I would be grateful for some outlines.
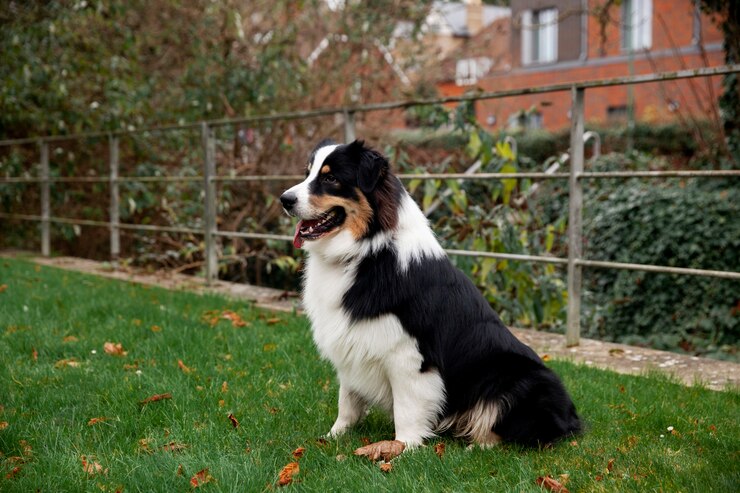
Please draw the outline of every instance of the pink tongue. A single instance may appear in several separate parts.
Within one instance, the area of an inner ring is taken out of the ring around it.
[[[303,244],[303,240],[300,236],[300,229],[302,225],[302,221],[299,221],[296,226],[296,227],[294,235],[293,244],[295,248],[301,248]]]

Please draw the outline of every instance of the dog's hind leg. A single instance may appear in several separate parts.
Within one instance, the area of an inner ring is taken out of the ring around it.
[[[368,403],[360,396],[351,390],[340,381],[339,397],[338,402],[338,416],[328,435],[330,437],[335,437],[342,434],[364,417],[368,408]]]

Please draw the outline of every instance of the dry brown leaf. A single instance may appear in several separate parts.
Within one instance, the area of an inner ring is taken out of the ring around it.
[[[225,400],[221,399],[220,401],[219,399],[218,406],[220,407],[224,407],[225,405]]]
[[[161,447],[162,452],[163,451],[170,452],[179,452],[184,450],[188,447],[186,444],[175,442],[173,441]]]
[[[229,389],[228,383],[225,380],[222,384],[221,388],[221,392],[223,393],[227,393]]]
[[[38,359],[38,351],[34,348],[32,348],[32,354],[31,356],[33,361],[37,361]]]
[[[385,462],[380,465],[380,470],[385,473],[389,473],[392,469],[393,465],[389,462]]]
[[[266,352],[271,352],[276,350],[277,346],[276,344],[272,343],[268,343],[263,345],[263,351]]]
[[[180,359],[178,359],[178,366],[182,372],[187,374],[192,372],[193,370],[184,364],[184,362]]]
[[[88,461],[86,456],[84,454],[81,459],[83,469],[87,474],[91,475],[102,474],[104,475],[108,473],[108,469],[104,469],[99,463],[93,460]]]
[[[6,421],[2,421],[1,423],[0,421],[0,430],[2,430],[6,429],[9,425],[10,424]]]
[[[5,478],[8,479],[13,479],[21,470],[22,466],[19,465],[19,466],[14,467],[10,472],[6,474]]]
[[[80,367],[81,363],[75,358],[67,358],[69,359],[64,359],[60,360],[55,363],[55,368],[72,367]]]
[[[106,354],[114,356],[126,356],[128,353],[123,348],[121,343],[106,342],[103,347]]]
[[[552,358],[548,355],[550,354],[543,354],[541,357],[542,361],[548,361]]]
[[[161,332],[162,330],[162,328],[160,326],[156,325],[152,325],[150,328],[151,331],[156,333],[157,332]]]
[[[231,412],[228,416],[228,418],[234,428],[238,428],[239,426],[239,422],[236,418]]]
[[[610,458],[607,465],[607,471],[610,472],[613,470],[615,460],[614,458]]]
[[[320,438],[316,439],[316,444],[321,447],[327,446],[329,443],[329,441],[324,438]]]
[[[7,284],[3,284],[1,285],[0,286],[0,293],[1,293],[7,290],[8,286]]]
[[[444,442],[440,442],[435,445],[434,448],[435,453],[440,459],[444,456],[445,452],[446,446]]]
[[[280,323],[283,321],[279,318],[275,317],[276,318],[271,318],[266,320],[266,323],[269,325],[275,325]]]
[[[190,483],[193,488],[196,488],[200,486],[209,482],[213,481],[214,479],[209,473],[209,469],[205,468],[197,473],[190,479]]]
[[[98,423],[103,422],[109,419],[110,418],[104,417],[94,417],[96,418],[92,418],[88,421],[87,425],[90,426],[94,425]]]
[[[77,337],[73,335],[68,335],[70,336],[66,336],[63,338],[63,342],[66,343],[76,342],[79,340],[78,337]]]
[[[151,453],[152,453],[152,450],[150,446],[150,439],[146,438],[143,438],[138,441],[139,449],[144,452]]]
[[[376,461],[382,458],[386,462],[401,454],[405,448],[405,444],[403,442],[396,440],[389,441],[387,440],[374,443],[359,448],[354,451],[354,455],[368,457],[371,461]]]
[[[305,448],[303,447],[299,447],[292,452],[292,456],[296,459],[300,459],[303,456],[305,452]]]
[[[150,403],[167,399],[172,399],[172,397],[171,393],[165,393],[163,394],[159,394],[151,396],[139,402],[140,405],[145,405]]]
[[[221,318],[231,321],[233,327],[244,327],[249,324],[243,320],[240,315],[233,311],[229,310],[224,310],[221,314]]]
[[[286,465],[279,473],[278,486],[285,486],[292,483],[294,476],[299,473],[300,469],[298,462],[291,462]]]
[[[536,480],[536,484],[541,487],[550,491],[557,493],[569,493],[569,491],[558,481],[548,475],[544,477],[538,477]]]

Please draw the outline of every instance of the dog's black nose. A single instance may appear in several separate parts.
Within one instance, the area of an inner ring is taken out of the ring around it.
[[[291,210],[295,205],[297,201],[297,197],[295,193],[289,191],[282,194],[280,198],[282,205],[286,211]]]

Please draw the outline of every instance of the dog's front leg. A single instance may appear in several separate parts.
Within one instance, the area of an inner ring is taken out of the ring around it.
[[[442,379],[436,371],[421,372],[416,365],[410,365],[405,368],[398,368],[392,373],[391,380],[393,399],[393,415],[396,435],[395,439],[405,444],[406,448],[413,448],[423,444],[424,439],[434,435],[433,430],[435,424],[444,405],[445,394]]]
[[[360,420],[366,413],[368,406],[367,402],[356,393],[349,389],[347,385],[342,383],[340,377],[340,384],[338,404],[338,416],[328,435],[330,437],[335,437],[341,435]]]

